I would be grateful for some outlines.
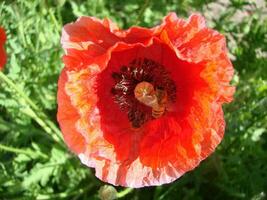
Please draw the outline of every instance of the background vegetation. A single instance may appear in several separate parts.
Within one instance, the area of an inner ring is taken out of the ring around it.
[[[110,18],[124,28],[137,24],[144,26],[153,26],[159,23],[162,17],[169,11],[175,11],[180,17],[188,17],[191,12],[201,12],[207,19],[209,26],[214,28],[226,35],[231,58],[236,71],[233,83],[238,86],[234,102],[224,107],[227,124],[227,128],[224,139],[214,154],[206,160],[195,170],[188,173],[173,183],[166,185],[132,190],[116,187],[119,199],[147,200],[152,199],[157,200],[174,199],[193,200],[210,199],[248,199],[257,200],[266,199],[267,191],[267,18],[266,1],[240,0],[215,1],[211,0],[142,0],[73,0],[1,0],[0,5],[0,24],[6,28],[8,39],[6,46],[9,57],[8,62],[0,77],[0,199],[99,199],[99,188],[105,184],[95,178],[93,171],[82,165],[76,157],[70,153],[60,141],[56,118],[56,100],[57,80],[62,67],[61,57],[63,53],[59,42],[62,26],[67,23],[75,20],[78,16],[87,15]]]

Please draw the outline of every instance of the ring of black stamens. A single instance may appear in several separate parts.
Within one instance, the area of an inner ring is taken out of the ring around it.
[[[163,66],[156,62],[150,59],[144,58],[144,59],[141,58],[131,61],[128,66],[121,66],[120,71],[112,73],[112,77],[115,82],[114,87],[112,87],[111,92],[114,97],[114,101],[119,105],[120,109],[127,112],[129,121],[131,122],[133,127],[137,128],[143,125],[148,120],[152,119],[151,112],[152,112],[152,108],[145,105],[140,102],[136,99],[134,94],[134,90],[137,84],[144,81],[151,83],[155,88],[164,89],[167,93],[169,102],[175,102],[176,98],[176,87],[174,81],[171,79],[169,74]]]

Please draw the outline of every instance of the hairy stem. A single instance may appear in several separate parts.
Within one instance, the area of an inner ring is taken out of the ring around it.
[[[128,188],[118,193],[117,194],[117,198],[122,198],[129,194],[129,193],[133,192],[134,189],[132,188]]]
[[[141,18],[142,18],[145,11],[148,6],[149,6],[150,0],[145,0],[145,1],[142,7],[141,8],[136,20],[134,24],[137,25],[140,23]]]
[[[30,112],[27,114],[31,117],[45,130],[55,141],[60,143],[62,140],[61,132],[60,131],[55,124],[51,121],[49,119],[38,107],[24,92],[24,91],[17,87],[15,83],[4,74],[0,70],[0,79],[2,80],[13,89],[16,91],[19,96],[23,98],[23,99],[29,106],[28,111]]]
[[[43,158],[48,158],[48,156],[40,152],[35,152],[32,150],[33,151],[22,149],[16,148],[8,146],[1,144],[0,145],[0,150],[11,152],[17,154],[23,154],[27,155],[31,157],[34,155],[32,154],[35,154]]]

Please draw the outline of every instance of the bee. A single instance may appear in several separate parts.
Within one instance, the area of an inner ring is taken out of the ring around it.
[[[146,105],[152,108],[152,117],[154,118],[158,118],[162,116],[165,112],[168,99],[166,90],[163,90],[165,89],[161,87],[157,87],[156,90],[154,88],[152,84],[148,82],[140,82],[136,87],[134,91],[135,96],[137,100]]]
[[[159,87],[157,88],[156,89],[155,93],[157,100],[157,104],[152,107],[152,117],[157,118],[161,117],[165,112],[166,111],[167,101],[168,101],[166,89],[165,91],[163,88]]]

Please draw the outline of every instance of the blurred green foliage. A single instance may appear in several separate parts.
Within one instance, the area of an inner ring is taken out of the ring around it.
[[[225,138],[213,155],[203,162],[197,169],[188,173],[173,183],[166,185],[125,191],[120,187],[115,188],[120,192],[118,197],[122,199],[152,199],[156,200],[173,199],[181,199],[185,200],[194,199],[248,199],[257,200],[266,199],[267,191],[267,16],[266,0],[238,0],[219,1],[205,0],[129,0],[125,1],[117,0],[16,0],[1,0],[0,5],[0,23],[7,31],[8,40],[6,45],[9,58],[4,72],[10,80],[16,84],[13,88],[1,75],[0,87],[0,199],[99,199],[98,190],[104,184],[95,177],[92,171],[82,165],[76,157],[68,152],[67,148],[59,144],[51,135],[57,133],[56,122],[56,98],[57,80],[62,67],[61,57],[63,53],[59,42],[62,26],[82,15],[89,15],[101,18],[107,17],[118,23],[120,27],[127,28],[135,24],[149,27],[158,24],[164,15],[173,10],[181,17],[186,17],[192,12],[201,12],[206,18],[209,25],[226,35],[231,58],[236,71],[233,83],[238,86],[234,102],[224,107],[227,124]],[[28,102],[18,91],[28,97]],[[34,105],[29,107],[29,101]]]

